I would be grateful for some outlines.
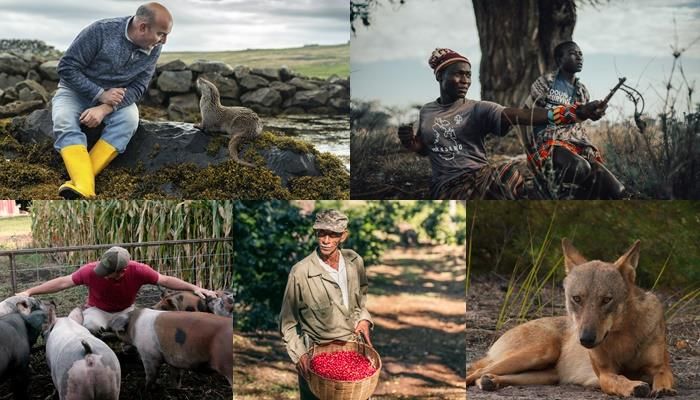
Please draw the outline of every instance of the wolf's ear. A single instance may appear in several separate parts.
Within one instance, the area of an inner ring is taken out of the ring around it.
[[[576,266],[586,263],[587,261],[573,246],[567,238],[562,238],[562,246],[565,264],[565,269],[567,274]]]
[[[634,284],[636,275],[636,269],[638,264],[639,258],[639,252],[640,242],[638,239],[627,251],[626,253],[619,258],[614,264],[618,269],[627,282]]]

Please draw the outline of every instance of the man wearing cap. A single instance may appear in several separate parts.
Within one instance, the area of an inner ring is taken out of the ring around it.
[[[115,314],[133,310],[135,298],[141,286],[145,284],[160,285],[171,289],[192,291],[200,297],[215,296],[214,292],[186,282],[174,277],[163,275],[154,270],[148,265],[131,260],[128,251],[121,247],[115,246],[106,251],[100,260],[86,264],[70,275],[59,277],[17,294],[23,296],[31,296],[58,292],[79,285],[86,285],[88,289],[88,297],[83,314],[83,325],[94,334],[98,333],[106,329],[109,321]]]
[[[434,101],[426,104],[421,108],[416,131],[410,126],[400,126],[398,134],[403,146],[430,158],[432,173],[430,196],[435,199],[515,199],[523,197],[523,179],[511,162],[498,165],[490,164],[485,153],[484,140],[489,132],[503,137],[512,125],[537,125],[542,124],[565,125],[589,119],[598,120],[604,113],[606,107],[596,100],[585,104],[563,105],[547,110],[541,108],[527,109],[504,107],[493,102],[469,100],[465,97],[471,84],[471,64],[467,58],[450,49],[438,48],[432,54],[428,62],[440,87],[440,97]]]
[[[173,25],[173,17],[163,5],[153,2],[139,6],[134,15],[100,20],[91,24],[80,32],[58,63],[57,72],[60,79],[58,88],[52,100],[52,117],[55,140],[54,147],[61,155],[70,179],[59,187],[59,195],[67,199],[95,197],[95,177],[120,153],[124,152],[128,143],[138,128],[139,114],[136,103],[147,90],[156,68],[157,61]],[[95,128],[103,122],[105,126],[100,138],[88,152],[88,141],[80,126]]]
[[[318,246],[312,253],[292,267],[290,271],[279,318],[280,322],[279,328],[290,357],[296,365],[299,375],[299,383],[301,399],[315,399],[306,382],[310,360],[306,354],[314,344],[330,342],[336,340],[349,341],[360,335],[365,342],[370,345],[371,317],[366,307],[366,298],[368,283],[362,258],[354,251],[340,248],[348,236],[348,217],[336,210],[325,210],[318,213],[313,227],[318,241]]]

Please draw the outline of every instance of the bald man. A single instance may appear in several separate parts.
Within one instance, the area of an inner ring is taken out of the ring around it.
[[[53,99],[52,112],[55,148],[61,155],[71,180],[60,186],[59,195],[67,199],[95,197],[95,178],[118,154],[123,152],[138,126],[139,114],[135,103],[144,94],[155,71],[156,63],[173,25],[172,15],[165,7],[157,3],[148,3],[139,7],[134,16],[130,16],[99,20],[81,31],[62,57],[58,65],[59,87]],[[105,125],[101,137],[88,153],[86,136],[81,130],[81,124],[91,128],[101,124]]]

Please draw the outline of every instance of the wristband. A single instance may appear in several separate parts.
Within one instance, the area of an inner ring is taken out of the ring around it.
[[[578,107],[578,103],[573,105],[562,105],[554,107],[548,112],[548,119],[551,124],[558,125],[567,125],[572,124],[576,122],[576,111]]]

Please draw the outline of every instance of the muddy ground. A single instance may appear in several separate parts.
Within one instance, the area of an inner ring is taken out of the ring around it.
[[[428,246],[408,249],[399,248],[387,251],[380,265],[368,266],[369,292],[367,305],[375,324],[371,340],[382,358],[383,365],[379,383],[372,399],[464,399],[464,283],[466,273],[464,247]],[[234,333],[234,375],[236,400],[278,399],[298,399],[296,372],[277,332]]]
[[[120,362],[122,378],[121,383],[120,400],[187,400],[194,399],[229,400],[232,396],[232,390],[225,378],[210,370],[197,371],[183,370],[181,379],[179,370],[165,364],[161,366],[155,386],[145,391],[145,372],[136,350],[125,351],[121,343],[116,339],[105,341],[115,352]],[[33,372],[30,389],[30,400],[58,400],[45,357],[45,348],[43,339],[39,338],[32,351],[30,366]],[[71,309],[82,304],[87,291],[82,288],[73,288],[57,294],[37,296],[44,300],[53,299],[57,305],[57,313],[59,317],[67,315]],[[159,296],[157,288],[149,285],[142,288],[136,302],[137,306],[148,307],[156,303]],[[7,382],[2,382],[0,386],[0,400],[8,400],[13,398]],[[0,287],[1,298],[10,296],[10,288],[6,286],[6,281],[4,275]],[[21,273],[18,277],[24,289]]]
[[[509,320],[502,329],[497,332],[495,328],[507,284],[507,278],[502,278],[493,275],[486,277],[482,276],[476,277],[472,276],[467,301],[467,334],[466,345],[467,365],[483,356],[494,341],[506,330],[516,325],[516,321]],[[700,301],[696,301],[686,307],[667,322],[668,328],[667,342],[671,358],[671,366],[676,382],[675,386],[679,394],[673,399],[680,400],[700,399]],[[468,388],[467,396],[469,400],[521,399],[583,400],[600,399],[613,399],[618,397],[605,395],[598,390],[569,385],[560,386],[532,386],[508,387],[495,392],[485,392],[474,386]],[[562,315],[566,313],[562,303],[563,290],[554,287],[544,294],[543,301],[546,305],[539,315],[533,315],[531,319],[541,316]],[[659,295],[667,309],[678,297],[660,292]]]

